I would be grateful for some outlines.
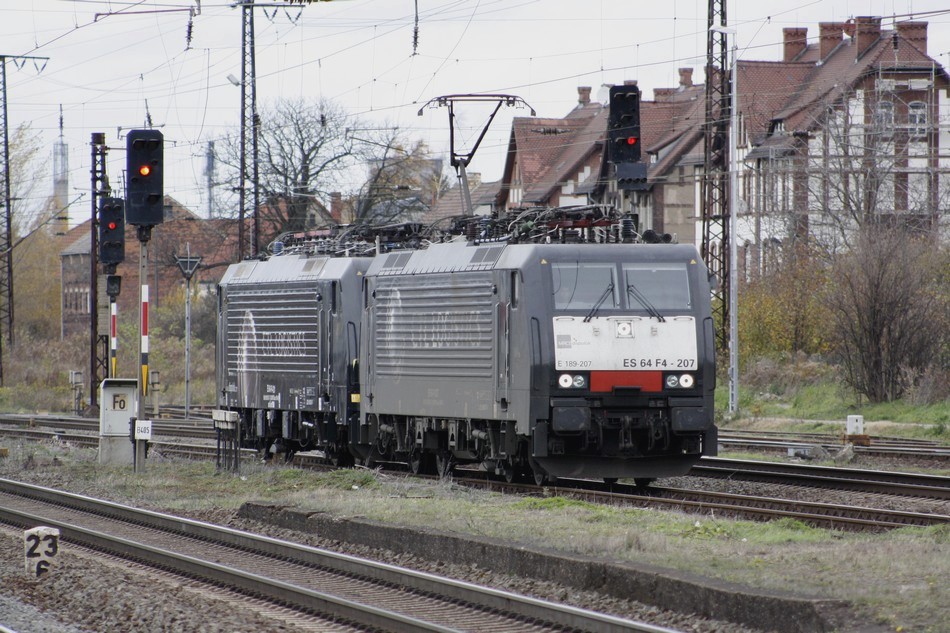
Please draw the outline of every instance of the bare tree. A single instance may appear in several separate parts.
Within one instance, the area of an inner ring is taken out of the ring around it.
[[[807,238],[829,254],[850,246],[861,236],[863,227],[883,223],[927,232],[937,228],[941,211],[950,199],[950,191],[945,182],[950,169],[941,166],[935,157],[936,126],[919,113],[926,111],[913,107],[923,102],[907,102],[900,93],[884,89],[867,89],[860,96],[852,90],[836,101],[825,104],[821,119],[814,122],[805,151],[804,193],[807,198]]]
[[[339,190],[349,169],[355,164],[359,157],[355,149],[357,142],[347,132],[348,126],[354,123],[341,108],[326,100],[312,101],[300,99],[292,100],[283,99],[261,109],[259,135],[259,196],[263,206],[258,211],[263,234],[271,236],[288,231],[295,231],[332,221],[327,208],[320,201],[329,199],[330,192]],[[233,184],[229,191],[219,191],[223,196],[219,199],[224,208],[237,209],[235,189],[238,183],[241,161],[239,133],[234,133],[215,144],[216,158],[227,170],[225,181]]]
[[[840,359],[848,384],[874,402],[900,398],[931,366],[940,366],[939,350],[946,350],[946,293],[940,291],[934,272],[947,267],[947,252],[939,247],[940,228],[950,197],[950,168],[941,163],[937,149],[937,111],[914,94],[894,90],[894,82],[868,81],[812,107],[814,118],[786,136],[777,135],[769,147],[768,158],[758,158],[757,170],[755,232],[757,244],[766,243],[765,236],[777,236],[785,243],[777,250],[786,258],[776,268],[806,283],[813,273],[800,269],[789,254],[807,252],[823,263],[814,270],[827,270],[828,280],[822,297],[831,314],[825,325],[831,347]],[[797,349],[817,315],[796,308],[785,315]],[[800,308],[806,306],[816,290],[811,283],[801,284]],[[796,244],[808,244],[805,252]],[[759,265],[766,261],[763,250]]]
[[[346,192],[348,182],[366,165],[366,180],[359,190],[350,192],[348,221],[377,224],[419,219],[447,188],[447,181],[442,174],[442,161],[430,158],[426,145],[422,141],[410,142],[394,127],[368,128],[328,101],[280,100],[261,112],[259,176],[259,189],[262,206],[259,211],[263,244],[278,234],[335,224],[340,220],[331,216],[330,202],[334,192]],[[220,162],[226,166],[226,181],[236,186],[240,171],[240,152],[239,133],[234,133],[215,145]],[[233,188],[223,191],[218,204],[236,210],[236,192]]]
[[[932,237],[918,237],[908,232],[870,225],[861,230],[852,250],[835,258],[826,300],[833,314],[831,327],[836,349],[843,366],[847,383],[874,403],[899,399],[918,377],[941,362],[941,351],[947,348],[947,316],[950,312],[950,298],[942,284],[946,283],[946,271],[950,265],[950,251],[940,247]]]
[[[367,179],[355,198],[353,222],[367,224],[383,224],[405,221],[419,221],[449,187],[448,180],[442,172],[443,163],[441,159],[431,158],[426,143],[418,141],[411,145],[399,135],[398,130],[391,129],[389,134],[382,136],[376,141],[367,142],[364,156],[369,167]]]

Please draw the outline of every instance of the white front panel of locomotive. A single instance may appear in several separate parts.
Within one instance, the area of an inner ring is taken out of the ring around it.
[[[697,369],[697,342],[694,316],[667,317],[661,322],[654,318],[640,317],[618,317],[594,318],[585,322],[584,317],[563,317],[553,318],[556,370],[649,370],[688,371]]]

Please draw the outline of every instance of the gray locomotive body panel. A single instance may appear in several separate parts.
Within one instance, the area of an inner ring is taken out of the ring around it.
[[[392,269],[373,276],[371,269],[367,279],[368,307],[364,314],[364,347],[362,411],[369,413],[463,419],[510,419],[514,414],[508,404],[511,397],[507,386],[508,311],[503,278],[489,269],[445,270],[447,262],[443,260],[418,274],[392,274]],[[412,255],[420,260],[430,259],[419,256],[432,253],[421,251]]]
[[[347,361],[356,357],[357,327],[361,305],[359,296],[362,272],[368,267],[368,260],[286,255],[263,261],[248,261],[230,266],[219,286],[217,387],[220,406],[259,410],[298,411],[323,411],[335,409],[345,397]]]

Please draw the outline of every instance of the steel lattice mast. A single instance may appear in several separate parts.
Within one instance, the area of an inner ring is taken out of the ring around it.
[[[718,350],[727,350],[729,338],[729,239],[729,174],[728,170],[730,101],[729,74],[726,67],[728,50],[726,33],[713,31],[713,26],[726,27],[726,0],[709,0],[707,26],[707,57],[705,75],[704,167],[701,192],[703,225],[702,254],[706,265],[719,279],[713,298],[713,315],[717,332]]]
[[[257,253],[258,230],[259,186],[258,136],[259,120],[256,108],[256,72],[254,30],[254,3],[246,3],[242,5],[242,63],[241,100],[242,105],[240,150],[241,160],[239,191],[239,259],[243,260],[246,254],[254,257]],[[252,223],[249,241],[245,236],[246,231],[245,222],[247,214],[247,187],[249,176],[252,193],[252,206],[251,211]],[[251,154],[249,158],[247,150],[250,135]]]
[[[4,176],[2,180],[3,193],[4,217],[0,225],[0,252],[3,256],[3,262],[0,266],[0,329],[6,328],[6,338],[10,345],[14,345],[13,253],[12,210],[11,161],[9,143],[9,131],[6,64],[9,59],[20,65],[29,59],[36,63],[42,60],[44,67],[49,58],[13,55],[0,55],[0,117],[0,126],[2,130],[3,168]],[[2,356],[2,342],[0,342],[0,385],[3,385]]]

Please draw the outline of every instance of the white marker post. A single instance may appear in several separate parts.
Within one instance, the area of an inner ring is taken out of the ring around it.
[[[144,461],[146,457],[146,449],[148,441],[152,439],[152,421],[137,419],[134,424],[134,472],[140,472],[144,471]]]
[[[24,531],[25,572],[29,576],[39,578],[51,571],[55,558],[59,552],[59,541],[60,531],[56,528],[42,526]]]

